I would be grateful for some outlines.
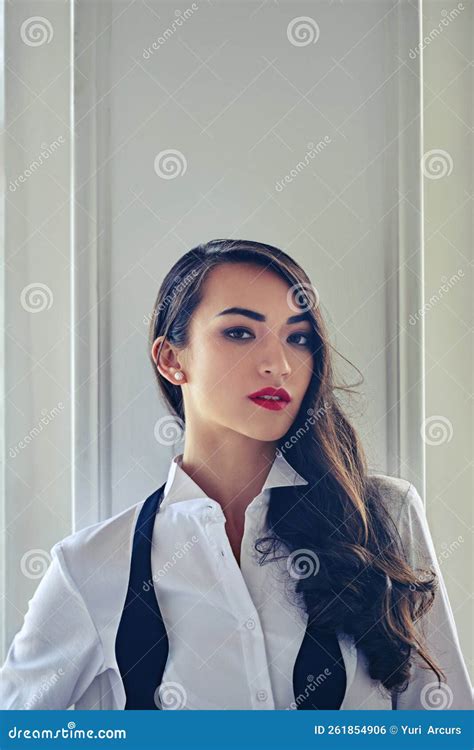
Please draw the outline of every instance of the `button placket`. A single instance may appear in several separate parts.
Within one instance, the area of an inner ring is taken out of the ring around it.
[[[225,564],[226,573],[229,577],[228,584],[224,588],[227,595],[229,606],[231,610],[240,622],[243,653],[245,661],[246,672],[249,676],[253,673],[260,675],[260,679],[256,680],[256,684],[249,685],[250,693],[249,697],[255,709],[263,709],[270,710],[274,707],[267,660],[264,636],[258,612],[255,608],[250,589],[247,584],[243,573],[246,562],[245,557],[255,535],[255,518],[249,522],[247,515],[242,544],[242,553],[241,567],[237,562],[231,548],[229,539],[225,530],[225,517],[221,508],[211,506],[206,508],[206,520],[205,529],[215,551],[216,563]],[[214,527],[210,524],[219,522],[222,526]],[[248,615],[246,620],[242,616],[246,611]],[[256,513],[257,519],[262,514]]]
[[[223,562],[227,557],[223,548],[220,540],[216,538],[214,534],[210,532],[206,526],[219,523],[223,525],[225,518],[220,506],[208,504],[206,506],[206,511],[204,517],[206,522],[205,527],[205,531],[214,551],[215,551],[216,563],[219,564]]]
[[[273,694],[270,679],[263,628],[258,610],[254,608],[254,614],[250,614],[244,624],[245,631],[248,635],[249,653],[253,654],[251,670],[259,677],[253,681],[252,700],[255,710],[270,710],[274,708]],[[255,560],[253,560],[255,539],[259,536],[263,526],[263,516],[266,510],[264,503],[260,501],[254,504],[246,516],[242,545],[241,571],[244,578],[248,567],[253,567]],[[247,583],[247,588],[250,598],[253,604],[252,587]],[[253,575],[249,569],[250,581]]]
[[[243,624],[243,641],[244,655],[246,660],[248,674],[258,675],[257,679],[253,679],[251,684],[252,690],[251,694],[254,708],[270,710],[274,708],[273,696],[267,659],[264,635],[257,610],[256,610],[256,614],[247,618]]]

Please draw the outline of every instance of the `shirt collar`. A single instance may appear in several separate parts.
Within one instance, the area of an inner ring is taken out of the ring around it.
[[[208,500],[210,499],[201,488],[184,470],[181,465],[183,454],[176,454],[171,461],[164,490],[164,494],[160,508],[183,501],[201,499]],[[291,466],[280,451],[278,451],[273,462],[269,473],[258,498],[269,499],[269,490],[277,487],[307,485],[308,481]]]

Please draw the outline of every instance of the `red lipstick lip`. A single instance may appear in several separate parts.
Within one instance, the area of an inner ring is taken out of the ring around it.
[[[259,397],[266,396],[278,396],[282,400],[287,402],[291,402],[291,397],[287,391],[283,388],[265,387],[247,396],[252,399]]]

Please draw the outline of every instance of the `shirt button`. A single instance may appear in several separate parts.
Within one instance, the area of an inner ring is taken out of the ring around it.
[[[259,701],[263,701],[267,700],[268,695],[266,690],[261,690],[257,692],[257,698]]]
[[[246,621],[246,625],[247,629],[251,630],[255,628],[255,621],[251,618],[250,618]]]

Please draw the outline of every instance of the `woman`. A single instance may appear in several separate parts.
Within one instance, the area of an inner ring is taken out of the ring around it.
[[[410,482],[380,474],[369,475],[363,448],[337,400],[328,337],[314,288],[300,266],[279,248],[253,241],[215,240],[189,250],[168,273],[161,286],[152,315],[149,340],[150,359],[167,407],[186,429],[184,452],[172,458],[166,482],[146,499],[110,519],[74,533],[52,547],[52,563],[30,603],[23,627],[14,639],[0,677],[0,705],[5,708],[148,709],[471,709],[472,690],[420,497]]]

